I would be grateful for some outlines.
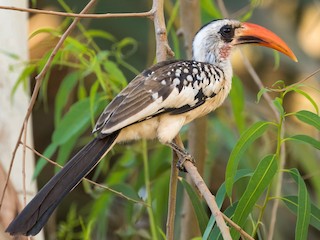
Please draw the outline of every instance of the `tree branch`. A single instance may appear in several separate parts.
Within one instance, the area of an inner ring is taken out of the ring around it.
[[[99,19],[102,18],[118,18],[139,17],[153,17],[154,13],[154,9],[152,9],[146,12],[134,13],[109,13],[93,14],[89,14],[84,12],[78,13],[80,14],[74,13],[60,12],[58,11],[44,10],[28,8],[24,8],[9,6],[0,6],[0,9],[7,10],[19,11],[24,12],[40,14],[53,15],[66,17],[81,18]]]

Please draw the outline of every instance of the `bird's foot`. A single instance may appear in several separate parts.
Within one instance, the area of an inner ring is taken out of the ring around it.
[[[185,161],[189,161],[194,164],[195,164],[195,160],[192,155],[191,155],[184,149],[179,146],[173,142],[172,142],[168,144],[175,152],[178,155],[179,159],[176,166],[180,171],[187,172],[184,166]]]
[[[177,165],[176,165],[179,170],[183,172],[187,172],[186,168],[184,166],[185,161],[190,161],[194,166],[195,164],[195,160],[192,155],[188,154],[184,156],[182,156],[180,157],[177,163]]]

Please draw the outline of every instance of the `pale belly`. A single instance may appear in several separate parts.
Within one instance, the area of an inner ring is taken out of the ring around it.
[[[202,105],[192,110],[182,114],[176,115],[171,115],[170,113],[166,113],[158,116],[129,126],[122,129],[116,142],[121,142],[142,139],[153,139],[158,138],[160,142],[164,143],[168,143],[172,141],[179,132],[183,125],[185,125],[197,118],[198,118],[207,114],[214,110],[222,104],[226,97],[228,93],[228,89],[223,89],[213,98],[208,100]]]

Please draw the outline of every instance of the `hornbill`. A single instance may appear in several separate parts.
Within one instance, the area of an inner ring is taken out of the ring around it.
[[[100,116],[93,131],[97,136],[85,146],[44,186],[15,219],[11,222],[6,231],[13,235],[36,235],[43,227],[54,210],[66,195],[79,184],[82,178],[86,176],[110,150],[116,143],[140,139],[152,139],[156,138],[163,144],[170,146],[179,156],[181,169],[184,161],[193,159],[186,151],[175,144],[173,140],[183,125],[214,110],[222,104],[231,89],[232,71],[230,59],[230,53],[234,46],[245,44],[256,44],[274,49],[285,54],[295,61],[298,60],[290,49],[280,38],[270,31],[258,25],[229,19],[223,19],[210,22],[202,27],[195,36],[193,42],[193,60],[172,60],[160,62],[138,75],[113,99]]]

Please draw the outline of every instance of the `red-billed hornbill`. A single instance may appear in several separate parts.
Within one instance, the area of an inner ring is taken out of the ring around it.
[[[227,96],[231,88],[232,70],[230,59],[230,53],[234,46],[245,44],[255,44],[265,46],[280,51],[296,61],[296,57],[286,44],[276,35],[263,27],[249,23],[242,23],[235,20],[224,19],[210,22],[201,28],[195,36],[193,43],[193,60],[174,60],[161,62],[144,71],[133,79],[110,103],[105,109],[99,118],[93,132],[97,133],[97,137],[81,149],[38,193],[22,211],[11,223],[6,230],[9,234],[35,235],[40,231],[56,207],[62,200],[98,163],[100,159],[108,153],[115,143],[144,138],[149,139],[157,138],[160,142],[169,146],[177,153],[180,159],[180,168],[186,159],[192,159],[185,150],[174,144],[173,140],[180,130],[182,126],[197,118],[209,113],[221,105]]]

